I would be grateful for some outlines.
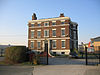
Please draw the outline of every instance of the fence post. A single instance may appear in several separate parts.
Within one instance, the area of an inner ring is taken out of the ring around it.
[[[88,65],[87,58],[87,47],[85,45],[85,53],[86,65]]]
[[[46,56],[47,60],[46,65],[48,65],[48,44],[49,43],[45,42],[45,46]]]
[[[99,47],[99,65],[100,63],[100,45]]]

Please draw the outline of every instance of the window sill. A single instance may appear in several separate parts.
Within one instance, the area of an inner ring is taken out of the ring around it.
[[[65,49],[65,47],[61,47],[64,49]]]
[[[57,36],[53,36],[51,37],[55,37]]]

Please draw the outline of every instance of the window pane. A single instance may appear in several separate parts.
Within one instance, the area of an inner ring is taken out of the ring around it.
[[[65,47],[65,41],[62,41],[62,47]]]
[[[34,48],[34,42],[31,42],[31,48]]]
[[[44,26],[49,26],[49,23],[44,23]]]
[[[63,29],[62,32],[62,36],[66,35],[65,34],[65,29]]]
[[[44,35],[45,37],[49,37],[49,30],[45,30],[44,33]]]
[[[38,42],[38,48],[41,48],[41,44],[42,43]]]
[[[34,38],[34,31],[31,31],[31,38]]]
[[[31,24],[32,27],[34,27],[34,24]]]
[[[41,37],[41,31],[37,31],[37,37]]]
[[[52,36],[56,36],[56,30],[52,30]]]
[[[64,24],[64,22],[61,22],[61,24]]]
[[[52,42],[53,48],[56,48],[56,41],[53,40]]]
[[[41,24],[38,24],[38,26],[41,26]]]
[[[56,25],[55,21],[54,23],[53,21],[52,25]]]

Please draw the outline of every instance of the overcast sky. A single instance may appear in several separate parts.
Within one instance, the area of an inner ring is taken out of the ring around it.
[[[28,27],[27,25],[29,20],[31,20],[31,17],[33,13],[36,13],[38,19],[45,18],[47,18],[58,17],[60,13],[64,13],[64,15],[70,17],[72,21],[77,22],[78,24],[79,42],[79,43],[82,42],[87,43],[91,40],[89,39],[92,38],[100,36],[100,0],[0,0],[0,45],[9,45],[7,44],[16,45],[26,45],[27,47],[28,37],[27,39],[28,31]]]

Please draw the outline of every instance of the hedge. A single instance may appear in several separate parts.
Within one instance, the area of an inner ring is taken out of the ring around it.
[[[5,54],[5,61],[15,63],[20,63],[25,61],[26,59],[27,61],[27,53],[26,55],[27,50],[26,46],[12,46],[7,48],[6,47]]]

